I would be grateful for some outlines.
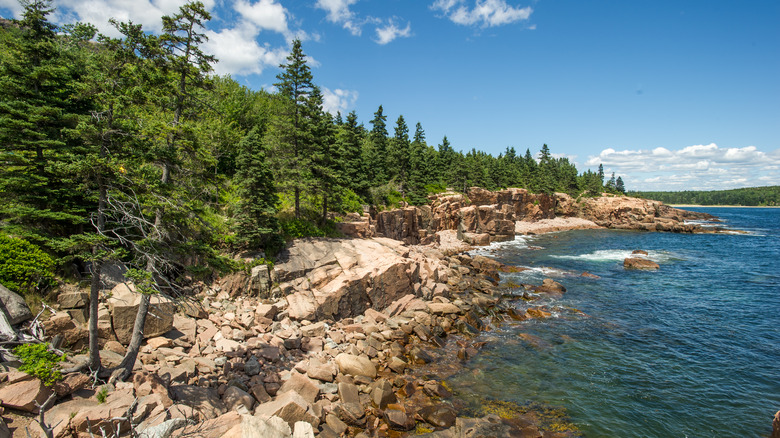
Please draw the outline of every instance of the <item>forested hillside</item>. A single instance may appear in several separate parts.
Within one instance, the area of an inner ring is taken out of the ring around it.
[[[0,21],[0,221],[3,236],[24,240],[42,249],[61,266],[84,272],[88,261],[98,273],[103,262],[120,259],[136,268],[129,273],[140,287],[158,288],[173,277],[199,278],[217,269],[232,269],[231,261],[220,255],[244,249],[278,250],[286,237],[328,234],[332,228],[333,213],[360,211],[365,203],[389,208],[405,202],[415,205],[425,203],[428,193],[478,186],[486,188],[525,187],[534,192],[600,193],[604,190],[623,191],[622,179],[613,177],[605,183],[603,171],[579,173],[567,158],[555,158],[545,144],[537,157],[528,149],[522,155],[511,147],[496,157],[476,149],[456,151],[445,136],[438,144],[429,144],[421,123],[410,124],[401,116],[389,125],[381,104],[366,127],[355,113],[331,115],[322,110],[322,94],[313,77],[300,41],[295,41],[286,63],[281,66],[275,93],[248,89],[230,78],[211,74],[217,60],[201,51],[206,38],[203,25],[211,16],[201,2],[187,3],[176,15],[163,17],[163,31],[158,36],[145,32],[140,25],[112,21],[122,38],[97,35],[94,26],[76,23],[58,28],[48,19],[52,11],[47,0],[27,1],[22,19]]]
[[[644,198],[657,200],[669,204],[719,205],[758,206],[776,206],[780,205],[780,186],[768,186],[766,187],[743,188],[739,189],[715,191],[690,191],[668,192],[645,192],[641,191],[633,192],[629,192],[629,195]]]

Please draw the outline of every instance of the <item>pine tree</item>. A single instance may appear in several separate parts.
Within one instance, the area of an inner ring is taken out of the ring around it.
[[[620,193],[625,194],[626,190],[625,189],[624,183],[621,177],[619,175],[618,177],[615,184],[616,191]]]
[[[4,47],[0,52],[0,194],[0,216],[6,231],[57,251],[63,251],[69,243],[65,242],[77,224],[84,224],[87,210],[91,209],[93,200],[85,199],[84,192],[75,188],[79,184],[67,168],[78,154],[82,153],[80,141],[71,137],[70,132],[76,127],[80,117],[89,113],[89,103],[79,91],[78,60],[72,59],[56,33],[57,29],[46,17],[53,11],[48,0],[33,0],[24,3],[22,19],[0,31]]]
[[[311,184],[311,161],[315,140],[313,132],[316,124],[316,114],[312,114],[312,107],[308,102],[314,90],[313,77],[301,47],[301,41],[297,39],[293,41],[291,53],[287,58],[287,63],[279,66],[284,70],[277,75],[279,94],[283,99],[282,110],[275,119],[270,133],[272,155],[277,183],[283,192],[290,190],[294,193],[294,211],[296,218],[300,218],[301,214],[300,200],[301,192]]]
[[[371,183],[372,186],[378,186],[388,182],[387,155],[388,132],[386,126],[386,117],[383,113],[383,108],[381,104],[374,114],[374,118],[371,121],[372,129],[369,135],[369,142],[368,163],[369,169],[373,177]]]
[[[237,193],[240,198],[236,220],[235,230],[241,245],[250,248],[259,248],[272,249],[280,243],[279,225],[276,217],[278,200],[275,190],[273,176],[266,162],[266,152],[262,142],[262,135],[259,128],[255,127],[244,137],[238,145],[237,169],[235,180],[238,187]]]
[[[408,127],[402,115],[400,115],[396,122],[394,130],[394,135],[388,145],[388,154],[387,163],[388,175],[391,179],[395,179],[400,186],[403,194],[408,192],[409,177],[410,171],[410,155],[411,145]]]
[[[348,114],[345,122],[341,125],[338,134],[338,142],[342,153],[343,161],[344,182],[348,188],[361,195],[364,195],[369,186],[369,182],[361,144],[362,144],[362,131],[357,122],[358,118],[356,113],[353,111]]]
[[[322,199],[322,209],[321,222],[326,223],[329,206],[329,202],[332,196],[342,184],[343,178],[343,163],[341,151],[336,142],[335,126],[331,117],[322,110],[323,97],[318,87],[314,86],[308,102],[307,109],[312,119],[313,136],[314,140],[311,159],[312,167],[313,186],[319,193]]]
[[[202,51],[200,47],[207,39],[205,33],[200,33],[211,16],[200,1],[182,5],[176,15],[162,17],[163,34],[149,45],[148,54],[161,70],[155,79],[169,78],[170,82],[158,82],[161,87],[155,105],[147,106],[146,133],[151,147],[137,157],[135,176],[135,193],[143,196],[126,198],[125,209],[117,213],[120,221],[130,221],[142,230],[140,239],[127,238],[122,242],[132,245],[135,268],[128,270],[128,275],[142,294],[129,345],[119,368],[123,370],[119,377],[121,381],[132,372],[143,337],[143,329],[148,312],[151,294],[176,292],[170,280],[180,253],[194,252],[193,236],[197,222],[192,220],[200,203],[197,191],[202,183],[203,153],[195,135],[197,115],[202,111],[195,97],[196,92],[210,88],[208,74],[215,59]],[[155,221],[151,224],[145,217],[150,211]]]
[[[431,170],[427,165],[425,153],[427,149],[425,141],[425,133],[419,121],[416,125],[413,140],[410,146],[409,169],[408,197],[412,205],[421,205],[427,203],[427,194],[426,185],[427,175],[430,175]]]

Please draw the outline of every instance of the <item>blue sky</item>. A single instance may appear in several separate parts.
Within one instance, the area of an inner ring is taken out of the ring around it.
[[[325,90],[328,110],[355,111],[366,126],[379,105],[383,105],[391,130],[400,113],[410,126],[421,122],[430,144],[438,145],[445,134],[460,151],[475,148],[497,155],[509,146],[536,153],[545,142],[555,154],[567,156],[582,170],[604,164],[605,170],[622,176],[628,189],[660,190],[717,189],[780,184],[780,2],[773,0],[730,2],[714,0],[649,1],[513,0],[249,0],[234,2],[206,0],[214,18],[208,25],[209,48],[220,60],[216,72],[229,74],[250,88],[270,88],[293,38],[302,38],[304,51],[311,57],[315,82]],[[107,18],[131,19],[151,31],[159,30],[160,15],[176,12],[181,0],[54,0],[56,22],[90,21],[108,33]],[[20,11],[16,0],[0,0],[0,15],[8,17]]]

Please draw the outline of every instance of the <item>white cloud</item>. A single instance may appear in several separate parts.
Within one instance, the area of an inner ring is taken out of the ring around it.
[[[215,55],[220,61],[214,66],[215,74],[230,74],[235,75],[260,74],[267,67],[276,67],[283,63],[289,51],[286,47],[271,48],[270,46],[260,46],[257,41],[256,29],[249,27],[238,27],[231,29],[224,29],[218,32],[206,31],[209,41],[204,44],[204,50]]]
[[[351,33],[356,36],[360,36],[362,31],[361,24],[354,13],[348,8],[359,0],[318,0],[315,6],[328,12],[327,17],[328,21],[333,23],[340,24]]]
[[[400,37],[411,37],[411,23],[407,23],[406,28],[399,28],[391,18],[386,25],[381,27],[377,27],[376,31],[377,37],[376,42],[381,45],[386,44]]]
[[[256,26],[261,30],[268,30],[277,32],[287,36],[290,34],[287,21],[287,12],[285,8],[274,0],[260,0],[254,4],[241,0],[234,5],[234,9],[246,20]]]
[[[590,156],[585,164],[593,169],[602,163],[607,174],[614,172],[637,185],[628,189],[636,190],[705,190],[724,189],[772,184],[780,184],[780,149],[769,152],[760,151],[756,146],[722,148],[712,143],[705,145],[694,145],[675,150],[659,147],[652,150],[616,150],[612,148],[605,149],[597,156]]]
[[[353,108],[358,98],[358,92],[353,90],[347,90],[339,89],[331,90],[326,87],[323,87],[323,109],[334,116],[338,111],[343,115],[347,113],[349,109]]]
[[[533,10],[530,6],[526,7],[520,7],[508,5],[506,0],[474,0],[473,7],[465,0],[437,0],[431,5],[431,9],[440,11],[454,23],[468,26],[477,25],[484,28],[509,24],[529,19]]]
[[[141,24],[145,30],[159,33],[162,29],[161,16],[166,15],[172,15],[177,13],[180,7],[185,4],[187,0],[169,0],[165,1],[145,0],[104,0],[100,1],[88,0],[55,0],[52,5],[56,9],[51,18],[55,22],[61,24],[79,21],[93,23],[100,32],[115,37],[120,35],[109,23],[109,19],[114,18],[121,22],[132,21],[136,24]],[[214,5],[214,0],[207,0],[204,4],[209,11]]]

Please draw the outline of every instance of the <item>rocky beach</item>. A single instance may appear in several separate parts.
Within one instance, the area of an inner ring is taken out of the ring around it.
[[[495,192],[473,188],[466,194],[443,194],[432,197],[430,205],[354,215],[337,224],[345,239],[297,239],[290,244],[271,267],[264,263],[213,281],[188,285],[189,301],[154,297],[144,333],[146,340],[128,381],[96,382],[87,372],[72,372],[51,388],[8,365],[1,375],[0,400],[7,413],[23,413],[0,429],[0,436],[48,436],[31,418],[43,418],[53,437],[129,436],[131,428],[138,436],[273,437],[405,436],[414,434],[439,437],[560,437],[579,436],[564,415],[541,406],[530,408],[494,400],[485,402],[483,410],[467,410],[455,400],[446,379],[481,350],[474,336],[503,324],[550,317],[550,309],[532,304],[519,313],[511,302],[546,294],[565,294],[565,286],[550,278],[536,285],[523,285],[524,294],[509,293],[501,284],[502,274],[526,269],[468,253],[471,248],[524,235],[583,228],[601,228],[712,234],[719,229],[690,223],[712,216],[675,209],[654,201],[615,196],[575,199],[563,194],[538,195],[517,188]],[[103,365],[110,368],[122,361],[139,301],[138,294],[120,278],[107,283],[98,318]],[[88,293],[75,289],[60,293],[57,311],[43,322],[47,339],[58,338],[64,349],[72,351],[62,369],[79,368],[88,356],[77,353],[85,348]],[[53,394],[57,402],[38,417],[39,408]],[[23,325],[31,320],[32,314],[14,322]]]

